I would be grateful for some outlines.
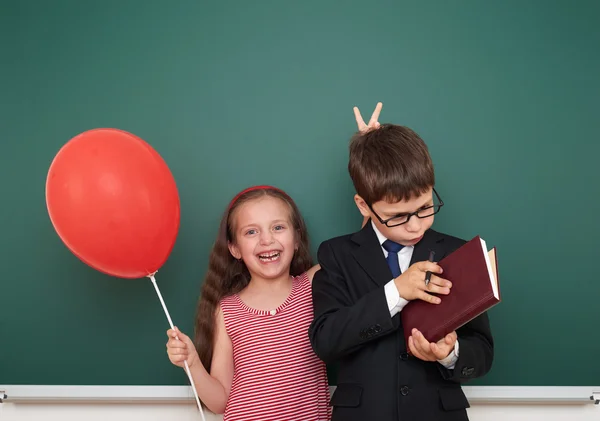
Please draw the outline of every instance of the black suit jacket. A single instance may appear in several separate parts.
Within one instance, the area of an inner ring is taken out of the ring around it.
[[[318,249],[318,258],[321,268],[315,275],[312,286],[315,317],[309,329],[309,335],[314,351],[325,362],[337,366],[337,387],[332,397],[333,421],[463,420],[467,420],[466,408],[470,407],[461,387],[461,383],[484,375],[490,370],[493,358],[493,342],[487,314],[482,314],[458,330],[459,357],[453,370],[449,370],[437,362],[425,362],[407,354],[400,314],[390,317],[383,286],[393,278],[373,228],[369,221],[359,232],[325,241]],[[466,242],[430,229],[415,247],[410,263],[427,260],[430,249],[434,250],[437,262]]]

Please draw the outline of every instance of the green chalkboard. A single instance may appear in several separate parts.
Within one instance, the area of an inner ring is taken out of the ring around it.
[[[165,350],[167,321],[149,280],[125,281],[102,275],[77,260],[58,239],[46,212],[44,192],[46,173],[55,154],[73,136],[96,127],[114,127],[132,132],[149,142],[163,157],[173,172],[181,195],[181,226],[176,246],[157,278],[174,323],[191,333],[196,300],[222,210],[234,193],[251,184],[270,183],[287,190],[297,201],[307,221],[314,252],[322,240],[358,229],[361,220],[352,200],[352,186],[346,169],[348,140],[355,129],[352,107],[357,104],[368,116],[378,100],[384,103],[381,121],[409,125],[427,141],[436,166],[437,188],[446,204],[434,223],[439,230],[468,239],[478,234],[497,247],[504,302],[489,313],[496,342],[496,359],[491,373],[473,385],[594,385],[600,378],[600,336],[598,332],[600,285],[597,276],[600,203],[596,165],[600,151],[600,54],[600,3],[592,1],[325,1],[116,1],[3,1],[0,5],[0,183],[0,384],[187,385],[185,373],[169,364]]]

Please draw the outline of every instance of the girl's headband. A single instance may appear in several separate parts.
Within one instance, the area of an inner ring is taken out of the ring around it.
[[[269,185],[260,185],[256,186],[253,186],[246,189],[238,193],[231,201],[228,207],[229,211],[230,210],[237,200],[243,195],[249,192],[257,190],[266,190],[271,189],[276,191],[282,194],[287,198],[289,197],[285,192],[280,189],[277,188]]]

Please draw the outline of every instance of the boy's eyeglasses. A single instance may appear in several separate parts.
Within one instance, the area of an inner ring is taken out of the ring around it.
[[[394,227],[405,224],[409,221],[412,216],[415,216],[421,219],[425,218],[430,217],[439,212],[444,203],[435,189],[432,190],[435,195],[436,201],[434,201],[434,205],[424,208],[422,208],[416,211],[411,213],[407,213],[399,214],[395,216],[388,219],[384,220],[378,215],[372,207],[371,204],[367,204],[372,213],[376,216],[380,223],[385,225],[388,227]]]

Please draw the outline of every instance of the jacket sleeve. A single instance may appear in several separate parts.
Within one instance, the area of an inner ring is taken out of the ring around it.
[[[459,355],[454,368],[450,370],[438,364],[440,370],[444,379],[459,383],[463,383],[476,378],[481,377],[489,372],[492,365],[494,353],[494,345],[487,313],[482,314],[463,326],[457,330],[457,334],[459,345]]]
[[[318,259],[321,269],[317,271],[313,279],[312,291],[314,310],[314,319],[309,329],[309,335],[312,346],[317,356],[327,364],[358,349],[365,344],[396,331],[399,323],[394,323],[389,311],[383,286],[376,288],[355,301],[351,297],[348,282],[344,277],[330,244],[326,242],[319,247],[318,254]]]

